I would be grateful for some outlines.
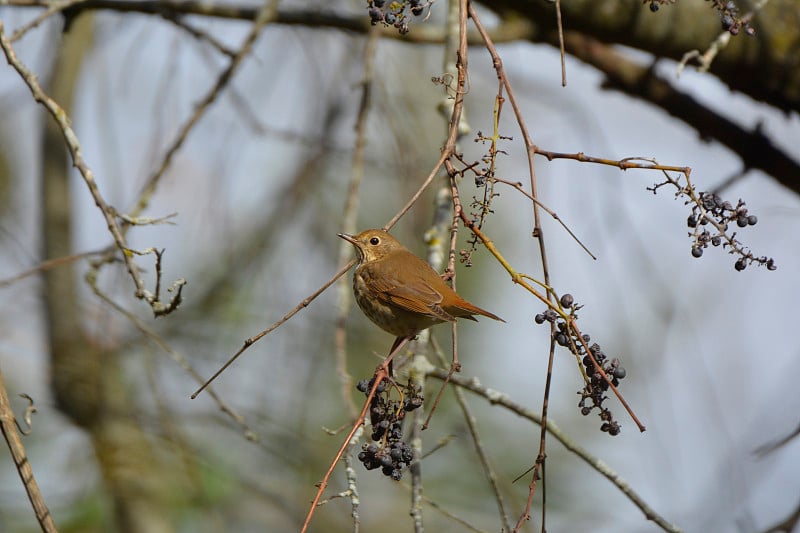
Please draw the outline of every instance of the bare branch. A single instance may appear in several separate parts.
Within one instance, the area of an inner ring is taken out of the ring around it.
[[[57,528],[43,497],[36,481],[22,441],[17,431],[18,424],[10,404],[3,379],[2,372],[0,372],[0,427],[13,459],[18,472],[26,491],[42,530],[47,533],[57,533]]]

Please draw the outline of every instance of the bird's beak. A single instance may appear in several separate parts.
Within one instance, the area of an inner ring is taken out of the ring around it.
[[[338,233],[337,235],[341,238],[349,242],[354,245],[356,245],[357,241],[354,236],[344,233]]]

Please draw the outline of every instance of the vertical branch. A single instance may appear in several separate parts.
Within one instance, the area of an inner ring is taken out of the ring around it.
[[[534,226],[532,234],[538,241],[545,286],[551,286],[544,236],[540,219],[540,209],[537,201],[538,197],[534,158],[537,148],[527,130],[523,116],[516,100],[514,92],[504,70],[503,63],[488,33],[482,24],[474,7],[470,4],[469,8],[471,17],[492,58],[494,67],[498,78],[505,88],[508,99],[512,106],[521,133],[525,143],[528,162],[532,200],[532,207],[534,219]],[[546,425],[554,357],[554,346],[551,341],[548,357],[548,367],[543,397],[542,412],[543,423],[540,434],[539,450],[531,477],[526,507],[515,526],[514,531],[518,531],[524,522],[530,518],[530,513],[537,482],[540,477],[540,466],[544,464],[546,453]],[[551,338],[555,336],[555,324],[550,322]],[[552,301],[552,294],[548,290],[547,299]],[[544,530],[544,521],[542,526]]]

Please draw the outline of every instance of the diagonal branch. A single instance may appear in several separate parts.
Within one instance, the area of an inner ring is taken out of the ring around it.
[[[44,106],[57,123],[63,134],[65,142],[72,158],[73,164],[78,170],[85,182],[95,203],[100,210],[116,246],[122,253],[123,260],[135,286],[137,298],[145,298],[146,289],[131,254],[127,253],[128,248],[123,234],[117,222],[114,210],[104,199],[95,180],[93,172],[83,158],[81,145],[75,132],[71,126],[70,120],[63,108],[45,93],[41,87],[36,76],[19,60],[8,38],[5,34],[2,20],[0,20],[0,47],[3,51],[9,64],[17,71],[22,79],[29,88],[35,100]]]
[[[0,373],[0,428],[7,443],[16,467],[32,505],[42,530],[46,533],[57,533],[57,527],[45,503],[35,478],[21,439],[17,430],[16,420],[7,395],[1,372]]]

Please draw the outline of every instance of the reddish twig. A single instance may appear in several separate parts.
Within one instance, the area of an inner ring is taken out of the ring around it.
[[[305,533],[307,531],[316,509],[327,486],[331,476],[336,466],[357,430],[364,423],[366,415],[372,400],[376,393],[378,388],[384,379],[389,379],[390,375],[389,368],[394,357],[408,342],[411,338],[405,338],[396,344],[393,349],[382,363],[377,367],[373,377],[374,381],[371,389],[362,408],[351,429],[333,459],[321,481],[316,484],[318,488],[302,527],[301,533]]]
[[[529,134],[521,111],[517,103],[513,90],[504,70],[503,63],[488,33],[482,24],[475,8],[470,4],[470,15],[476,28],[481,36],[490,55],[501,87],[507,94],[526,147],[532,198],[538,198],[534,160],[533,156],[538,149]],[[543,463],[545,457],[546,435],[544,424],[540,433],[539,451],[531,479],[530,488],[525,510],[515,526],[514,531],[518,531],[522,524],[529,518],[539,472],[539,465]],[[550,286],[549,266],[538,204],[534,201],[532,205],[534,220],[533,234],[538,241],[545,286]],[[542,416],[545,424],[547,420],[547,412],[549,404],[549,396],[554,358],[554,351],[551,346],[549,353],[548,364],[542,408]],[[546,303],[551,306],[551,294],[548,290]],[[551,337],[555,334],[555,325],[550,323]]]
[[[691,174],[691,167],[662,165],[655,163],[637,163],[636,160],[650,160],[646,158],[636,157],[630,157],[618,160],[588,156],[582,152],[572,153],[563,153],[544,150],[536,147],[534,153],[544,156],[550,161],[557,159],[569,159],[584,163],[590,163],[599,164],[617,167],[622,170],[635,169],[640,169],[657,170],[678,172],[688,176]]]

